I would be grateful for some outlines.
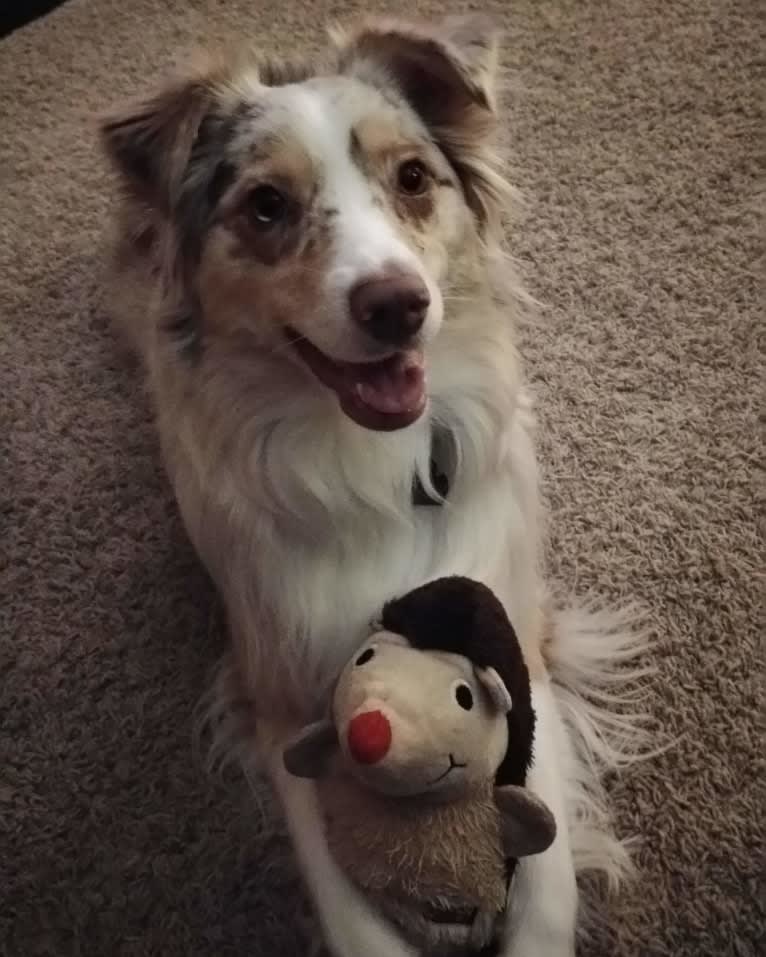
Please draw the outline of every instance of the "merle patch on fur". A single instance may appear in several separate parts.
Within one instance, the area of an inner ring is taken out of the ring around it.
[[[193,362],[199,360],[202,349],[200,313],[199,305],[186,307],[180,310],[163,324],[162,329],[174,343],[179,353],[183,358]]]
[[[185,171],[181,193],[174,215],[179,234],[181,251],[185,258],[195,261],[199,256],[203,240],[213,220],[216,207],[221,197],[236,178],[237,169],[233,162],[225,158],[227,145],[233,137],[237,122],[235,117],[208,114],[201,122]]]

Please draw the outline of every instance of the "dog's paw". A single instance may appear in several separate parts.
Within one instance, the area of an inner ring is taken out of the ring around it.
[[[345,919],[337,925],[325,930],[325,943],[332,957],[417,957],[417,951],[403,940],[389,925],[368,910],[360,910],[347,913]]]
[[[565,938],[536,934],[522,934],[514,937],[513,941],[502,944],[498,952],[498,957],[576,957],[574,941],[570,938]]]

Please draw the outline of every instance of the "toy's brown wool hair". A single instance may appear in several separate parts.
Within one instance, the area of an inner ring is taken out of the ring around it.
[[[405,637],[415,647],[422,650],[437,650],[464,655],[477,667],[493,667],[503,680],[512,698],[513,706],[508,716],[509,744],[506,755],[496,774],[496,785],[524,785],[532,759],[535,717],[531,702],[529,673],[515,632],[502,604],[488,587],[469,578],[454,576],[432,581],[385,605],[382,614],[382,628]]]

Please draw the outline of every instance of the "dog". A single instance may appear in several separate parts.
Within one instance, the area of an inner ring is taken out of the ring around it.
[[[255,718],[248,746],[268,773],[284,811],[298,861],[332,953],[340,957],[403,957],[411,952],[350,884],[328,852],[313,784],[287,776],[281,759],[284,743],[296,729],[319,714],[334,678],[386,601],[436,577],[459,573],[485,582],[502,600],[518,634],[531,678],[538,727],[529,784],[557,817],[557,837],[547,852],[521,861],[514,878],[502,954],[515,957],[572,957],[578,913],[577,873],[585,866],[616,880],[628,866],[624,847],[612,834],[597,774],[625,743],[627,725],[607,716],[589,696],[633,650],[631,636],[579,617],[552,615],[541,570],[541,521],[532,404],[524,384],[515,334],[523,296],[503,247],[504,219],[513,197],[497,148],[498,38],[483,18],[453,18],[432,26],[377,19],[333,33],[327,54],[317,62],[274,63],[248,53],[198,64],[145,99],[105,118],[100,133],[121,185],[112,310],[146,366],[165,462],[188,533],[224,600],[232,639],[227,694],[247,701]]]

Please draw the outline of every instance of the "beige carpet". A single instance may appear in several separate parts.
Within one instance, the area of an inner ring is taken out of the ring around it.
[[[764,952],[763,859],[764,774],[758,581],[764,558],[756,527],[759,382],[764,360],[759,294],[758,164],[761,156],[764,28],[753,3],[724,0],[496,0],[483,3],[507,23],[513,97],[507,110],[517,180],[531,200],[514,244],[531,289],[547,306],[543,325],[526,333],[529,372],[539,398],[547,491],[552,505],[551,571],[581,593],[593,589],[611,601],[635,596],[650,606],[659,675],[650,704],[658,727],[681,738],[675,750],[613,782],[621,832],[642,834],[639,883],[611,906],[611,927],[584,952],[593,957],[747,957]],[[114,345],[101,301],[99,260],[110,201],[90,125],[95,112],[147,85],[180,48],[237,32],[281,51],[312,41],[326,16],[351,16],[362,3],[74,0],[0,43],[0,456],[0,953],[9,957],[299,957],[299,891],[278,827],[259,818],[238,774],[208,778],[193,745],[193,712],[221,646],[213,597],[184,537],[158,462],[155,440],[139,382]],[[399,2],[385,6],[433,13],[440,4]]]

